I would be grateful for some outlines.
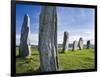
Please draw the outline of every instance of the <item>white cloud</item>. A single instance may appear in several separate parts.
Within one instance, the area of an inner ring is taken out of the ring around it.
[[[80,37],[82,37],[84,41],[84,43],[85,45],[87,40],[91,40],[91,43],[94,44],[94,39],[95,41],[94,36],[94,30],[82,29],[83,30],[79,30],[73,31],[74,30],[70,31],[69,32],[69,41],[71,44],[74,40],[78,41]],[[31,36],[30,40],[31,38],[31,44],[34,45],[38,45],[38,33],[32,33]],[[57,36],[58,40],[57,39],[58,43],[58,44],[62,44],[63,42],[63,32],[65,31],[58,31],[58,38]],[[20,43],[20,35],[16,35],[16,45],[19,45]]]
[[[38,33],[33,33],[35,34],[31,34],[31,44],[34,45],[38,45]]]
[[[71,44],[74,40],[78,41],[80,37],[82,37],[84,41],[84,44],[86,44],[87,40],[90,40],[93,45],[94,43],[95,38],[94,40],[95,33],[94,35],[94,30],[84,29],[80,29],[78,30],[72,30],[68,31],[69,33],[69,41]],[[58,34],[58,43],[62,44],[63,43],[63,39],[64,31],[59,31]]]
[[[19,45],[20,43],[20,35],[18,33],[16,36],[16,45]]]
[[[35,34],[31,34],[30,38],[31,40],[31,44],[34,45],[38,45],[38,33],[33,33]],[[20,35],[18,33],[16,36],[16,45],[19,45],[20,43]]]

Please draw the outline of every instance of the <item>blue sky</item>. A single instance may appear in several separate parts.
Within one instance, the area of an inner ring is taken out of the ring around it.
[[[58,43],[60,43],[60,45],[63,41],[63,35],[64,31],[70,32],[69,33],[69,41],[71,44],[74,40],[78,41],[80,37],[83,37],[84,41],[84,45],[85,44],[87,40],[91,40],[91,41],[94,45],[94,9],[84,8],[80,8],[64,7],[57,7],[57,11],[58,23]],[[23,18],[25,14],[28,14],[30,18],[31,36],[31,43],[37,45],[38,43],[39,22],[39,17],[41,10],[41,6],[37,5],[23,5],[17,4],[16,7],[16,44],[19,45],[20,41],[20,37],[22,24],[23,22]]]

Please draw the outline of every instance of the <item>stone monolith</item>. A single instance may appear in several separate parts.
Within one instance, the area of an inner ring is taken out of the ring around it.
[[[78,42],[77,41],[73,41],[72,51],[77,50]]]
[[[62,49],[62,53],[63,53],[68,50],[68,44],[69,36],[68,32],[64,32],[63,42]]]
[[[90,40],[88,40],[87,43],[87,49],[89,49],[91,44],[90,45]]]
[[[81,36],[78,43],[78,46],[80,50],[83,49],[83,38]]]
[[[20,43],[19,56],[22,57],[30,56],[31,55],[31,51],[30,38],[30,19],[28,15],[29,14],[25,14],[23,21],[22,27],[21,30],[21,34]]]
[[[58,67],[57,51],[57,16],[56,7],[52,6],[43,6],[41,10],[39,24],[39,45],[40,59],[40,70],[44,72],[45,71],[56,71]]]

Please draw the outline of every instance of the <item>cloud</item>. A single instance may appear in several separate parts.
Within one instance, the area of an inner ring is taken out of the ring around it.
[[[38,33],[34,33],[32,34],[31,34],[30,38],[32,46],[33,45],[38,45]],[[16,37],[16,45],[19,45],[20,43],[20,34],[17,34]]]
[[[31,34],[31,44],[34,45],[38,45],[38,33],[35,33]]]
[[[86,44],[87,40],[91,40],[91,43],[94,44],[94,39],[95,41],[94,36],[94,31],[93,30],[84,29],[80,30],[77,30],[73,31],[75,30],[69,31],[69,42],[72,43],[73,43],[74,40],[78,41],[80,37],[82,37],[84,41],[84,44]],[[31,38],[31,44],[34,45],[38,45],[38,39],[39,41],[38,34],[39,33],[31,33],[30,40]],[[58,41],[57,39],[58,44],[62,44],[63,42],[63,37],[64,31],[58,31],[58,37],[57,35]],[[20,43],[20,36],[18,33],[16,36],[16,45],[19,45]]]
[[[19,45],[20,43],[20,35],[18,33],[16,36],[16,45]]]
[[[84,41],[84,44],[86,44],[87,40],[91,40],[91,43],[94,44],[94,39],[95,41],[94,35],[95,37],[94,32],[94,30],[90,29],[81,29],[73,30],[75,29],[71,30],[68,30],[70,31],[64,30],[67,31],[69,34],[69,42],[72,43],[73,43],[74,40],[79,41],[79,38],[82,37]],[[63,43],[63,39],[64,31],[62,30],[63,31],[58,31],[58,43],[62,44]]]

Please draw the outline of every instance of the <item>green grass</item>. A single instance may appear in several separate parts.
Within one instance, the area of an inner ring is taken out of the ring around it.
[[[59,54],[59,65],[60,69],[58,70],[73,70],[86,69],[93,69],[95,64],[94,57],[94,50],[92,49],[85,49],[81,50],[71,51]]]
[[[94,49],[82,49],[84,50],[80,50],[72,51],[70,50],[64,53],[58,53],[59,68],[58,71],[65,70],[72,70],[87,69],[93,69],[95,65],[94,56],[95,58],[94,53]],[[37,69],[38,71],[38,69],[40,65],[39,57],[39,53],[37,49],[38,48],[32,48],[32,55],[31,57],[27,57],[23,59],[21,58],[16,57],[16,73],[20,73],[31,72],[35,72]],[[20,48],[16,47],[16,56],[20,55],[19,54],[19,49]]]
[[[39,58],[39,54],[37,49],[36,48],[32,48],[32,56],[31,57],[21,58],[16,58],[16,73],[22,73],[27,72],[31,72],[35,71],[39,68],[40,64],[39,61],[40,63]],[[19,48],[17,46],[16,51],[16,56],[20,55],[19,54]]]

